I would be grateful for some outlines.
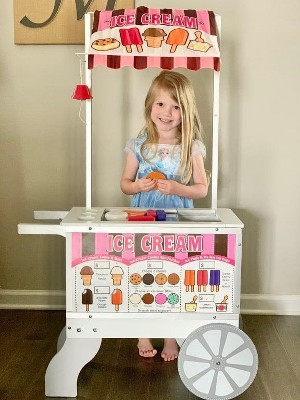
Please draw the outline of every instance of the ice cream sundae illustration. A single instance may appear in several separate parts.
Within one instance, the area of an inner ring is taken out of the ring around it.
[[[195,295],[190,303],[185,303],[185,310],[189,312],[195,312],[197,308],[197,303],[196,303],[198,296]]]
[[[229,296],[225,295],[222,301],[220,302],[222,303],[216,303],[216,311],[219,312],[223,312],[227,311],[227,305],[228,297]]]

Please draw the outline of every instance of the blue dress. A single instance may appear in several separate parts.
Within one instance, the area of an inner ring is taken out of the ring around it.
[[[178,175],[180,163],[181,149],[181,145],[159,144],[148,150],[147,154],[147,160],[144,159],[141,154],[141,145],[146,139],[146,134],[138,136],[136,139],[130,139],[127,143],[125,149],[127,153],[132,151],[139,162],[139,165],[136,178],[138,179],[146,177],[151,172],[162,172],[169,179],[180,182],[180,176]],[[182,197],[175,195],[164,195],[157,190],[153,190],[148,192],[141,192],[133,195],[131,202],[131,207],[154,208],[177,208],[194,208],[193,199]],[[198,140],[194,140],[192,147],[192,157],[197,154],[201,154],[204,158],[206,153],[204,144]]]

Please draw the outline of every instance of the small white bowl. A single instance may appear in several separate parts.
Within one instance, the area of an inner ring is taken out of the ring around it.
[[[127,220],[127,216],[128,216],[126,212],[118,211],[107,211],[109,212],[105,213],[105,219],[108,221],[122,221]]]

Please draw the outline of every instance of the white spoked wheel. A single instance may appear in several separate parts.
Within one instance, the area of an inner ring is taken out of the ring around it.
[[[182,345],[179,353],[178,362],[178,368],[181,379],[190,392],[203,399],[211,400],[232,399],[244,392],[251,384],[256,376],[258,365],[258,358],[256,349],[250,338],[242,331],[238,328],[228,324],[217,323],[203,326],[189,335]]]

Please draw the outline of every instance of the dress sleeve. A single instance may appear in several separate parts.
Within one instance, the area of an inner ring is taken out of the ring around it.
[[[126,143],[124,150],[126,154],[129,154],[131,152],[135,153],[135,140],[136,139],[133,138],[129,139]]]
[[[205,160],[206,154],[206,149],[205,145],[199,140],[197,139],[193,141],[192,148],[192,157],[196,156],[194,155],[200,154]]]

